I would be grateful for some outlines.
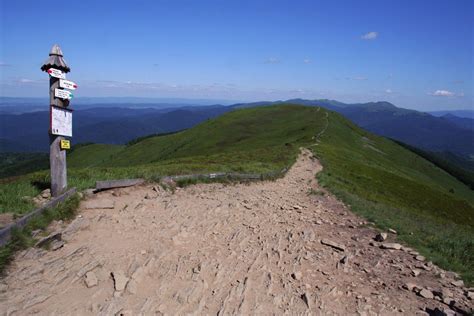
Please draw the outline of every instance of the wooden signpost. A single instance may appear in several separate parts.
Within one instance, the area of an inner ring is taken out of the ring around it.
[[[50,127],[49,131],[50,139],[50,161],[51,183],[51,193],[54,198],[64,193],[67,187],[66,150],[70,148],[70,141],[64,137],[72,137],[72,110],[68,109],[69,101],[73,96],[71,92],[62,89],[66,88],[73,90],[78,86],[73,82],[65,80],[67,74],[70,70],[63,57],[63,53],[58,45],[54,45],[51,50],[48,58],[42,66],[41,70],[47,72],[50,76]]]

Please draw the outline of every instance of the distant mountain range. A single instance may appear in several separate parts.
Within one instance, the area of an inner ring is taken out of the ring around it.
[[[184,107],[177,109],[166,109],[162,110],[150,108],[139,109],[117,108],[96,108],[74,111],[73,136],[72,140],[74,144],[92,142],[96,143],[123,144],[138,137],[159,133],[166,133],[189,128],[199,123],[228,111],[228,107],[220,106],[199,106],[195,107]],[[49,150],[48,130],[49,126],[49,111],[44,111],[19,114],[0,114],[0,152],[45,152]]]
[[[448,115],[452,115],[458,117],[465,118],[469,118],[474,119],[474,110],[450,110],[448,111],[435,111],[427,112],[435,116],[439,116],[437,117]]]
[[[197,106],[183,105],[176,107],[163,107],[148,103],[138,104],[123,103],[115,106],[111,104],[103,105],[80,105],[74,113],[73,143],[93,142],[98,143],[123,144],[133,139],[151,134],[171,132],[189,128],[201,122],[237,108],[253,107],[284,103],[290,103],[311,106],[320,106],[340,113],[367,130],[431,152],[449,152],[470,161],[474,156],[474,118],[459,117],[452,113],[438,112],[434,115],[418,111],[399,108],[388,102],[377,102],[349,104],[327,99],[318,100],[293,99],[284,101],[268,102],[242,103],[228,106],[220,105]],[[5,110],[7,104],[3,103],[3,111],[0,116],[0,152],[27,152],[48,150],[48,136],[49,112],[45,111],[17,114],[12,114]],[[468,109],[460,113],[468,116]]]
[[[204,99],[169,98],[150,98],[128,97],[81,97],[74,100],[72,108],[79,110],[94,108],[115,108],[119,107],[124,108],[146,108],[163,109],[196,106],[223,105],[230,105],[237,102],[226,100]],[[18,114],[41,111],[47,110],[48,98],[32,98],[10,97],[0,97],[0,114]]]

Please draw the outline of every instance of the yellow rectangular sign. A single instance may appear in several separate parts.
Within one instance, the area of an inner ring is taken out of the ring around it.
[[[60,143],[60,147],[62,150],[66,149],[70,149],[70,141],[68,140],[61,140]]]

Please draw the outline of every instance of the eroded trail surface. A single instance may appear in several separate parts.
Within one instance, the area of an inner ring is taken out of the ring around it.
[[[62,315],[98,314],[102,315],[205,314],[302,314],[325,315],[420,314],[437,308],[448,313],[453,310],[467,310],[472,301],[468,300],[462,286],[453,285],[454,276],[426,262],[410,249],[381,249],[381,244],[372,240],[377,233],[330,195],[308,194],[311,189],[319,190],[314,175],[322,166],[305,150],[284,178],[276,181],[234,185],[200,184],[171,192],[152,186],[137,187],[99,193],[82,203],[79,217],[68,225],[58,224],[51,229],[63,230],[64,246],[54,251],[34,248],[19,254],[5,276],[0,305],[0,311],[20,315],[32,313]],[[454,303],[449,311],[447,306]]]

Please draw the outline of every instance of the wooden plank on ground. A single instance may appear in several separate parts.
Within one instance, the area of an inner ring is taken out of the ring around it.
[[[143,183],[146,181],[143,179],[120,179],[122,180],[117,180],[97,181],[96,184],[96,190],[103,190],[115,188],[126,187],[138,185]]]
[[[21,228],[25,226],[31,219],[41,214],[47,209],[55,207],[59,203],[64,201],[71,196],[76,193],[76,188],[71,188],[69,190],[55,198],[54,198],[39,208],[36,209],[24,216],[14,223],[8,225],[0,230],[0,246],[4,245],[9,241],[11,237],[11,233],[12,229],[17,228]]]

